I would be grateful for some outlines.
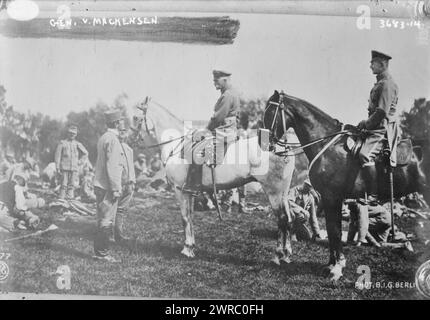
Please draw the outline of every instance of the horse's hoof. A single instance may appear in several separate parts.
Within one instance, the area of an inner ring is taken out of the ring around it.
[[[330,281],[331,281],[335,283],[343,276],[342,271],[342,266],[339,264],[337,264],[331,269],[330,274]]]
[[[323,267],[322,266],[321,272],[324,277],[328,277],[329,276],[331,272],[334,267],[334,265],[327,265]]]
[[[284,257],[280,259],[281,264],[289,264],[291,263],[291,259],[288,257]]]
[[[195,257],[194,250],[190,248],[186,247],[185,246],[181,252],[181,254],[182,254],[189,258],[193,258]]]
[[[279,257],[275,256],[270,262],[276,265],[276,266],[280,266],[280,261]]]

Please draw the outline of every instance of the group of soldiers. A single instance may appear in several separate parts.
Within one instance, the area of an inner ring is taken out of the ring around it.
[[[107,131],[98,139],[97,150],[97,160],[94,174],[91,164],[88,160],[88,152],[81,142],[75,140],[79,129],[74,125],[69,125],[67,139],[61,141],[56,150],[54,163],[51,167],[51,172],[55,168],[61,175],[59,198],[73,199],[75,190],[79,183],[79,168],[88,179],[83,179],[89,189],[89,197],[97,202],[97,230],[94,242],[94,258],[110,262],[119,261],[109,253],[109,239],[122,243],[129,240],[123,233],[123,219],[137,185],[146,185],[153,172],[162,168],[160,156],[156,156],[150,164],[152,170],[148,170],[145,154],[139,154],[135,162],[132,148],[126,143],[128,130],[119,111],[113,110],[105,113]],[[395,166],[395,148],[398,135],[395,116],[398,92],[398,88],[388,72],[388,62],[392,57],[380,52],[372,51],[371,69],[376,76],[377,82],[371,91],[368,110],[369,118],[359,123],[358,128],[367,130],[367,136],[359,155],[364,172],[364,178],[368,197],[364,203],[350,200],[348,204],[351,214],[351,231],[348,239],[352,241],[359,230],[358,244],[361,244],[373,229],[377,241],[386,241],[390,218],[388,211],[378,204],[377,197],[375,159],[383,147],[383,141],[388,138],[390,148],[392,152],[391,165]],[[238,136],[246,131],[239,126],[240,98],[238,91],[234,89],[231,83],[231,72],[213,70],[214,87],[222,93],[215,105],[213,115],[208,124],[206,130],[215,131],[221,128],[226,135]],[[317,208],[318,196],[308,179],[303,184],[290,190],[290,208],[299,226],[309,221],[312,232],[312,240],[322,239],[317,217]],[[9,184],[3,188],[10,188],[16,195],[14,202],[4,199],[0,201],[1,208],[8,207],[10,212],[28,212],[29,203],[24,206],[20,199],[27,199],[22,190],[29,176],[22,174],[35,165],[28,158],[19,167],[11,164],[12,159],[10,154],[6,154],[6,158],[0,166],[0,170]],[[191,164],[183,190],[193,192],[201,188],[201,165]],[[239,210],[247,212],[244,188],[239,188]],[[18,219],[7,222],[14,227],[21,227]],[[231,192],[225,201],[231,208]],[[34,220],[34,216],[26,219],[26,221]],[[36,199],[36,206],[42,205]]]

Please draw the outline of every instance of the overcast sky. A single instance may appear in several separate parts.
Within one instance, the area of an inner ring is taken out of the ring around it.
[[[378,49],[393,56],[390,70],[400,89],[399,105],[409,110],[414,98],[430,97],[430,43],[419,43],[417,28],[380,28],[379,19],[373,20],[371,30],[357,30],[356,18],[277,15],[230,15],[240,21],[240,28],[234,44],[217,46],[171,43],[46,39],[12,39],[0,37],[0,83],[7,89],[7,101],[17,109],[37,111],[56,117],[63,117],[70,111],[80,111],[95,105],[97,101],[112,102],[118,94],[127,93],[131,105],[148,95],[171,110],[181,118],[189,120],[209,118],[219,93],[213,88],[211,69],[224,69],[233,72],[233,82],[244,98],[269,97],[275,89],[282,89],[287,93],[305,99],[342,121],[354,123],[365,117],[369,92],[375,81],[369,67],[370,49]]]

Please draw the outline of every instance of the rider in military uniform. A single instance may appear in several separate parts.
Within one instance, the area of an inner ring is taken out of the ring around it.
[[[214,112],[207,127],[207,130],[216,132],[225,136],[229,139],[236,135],[239,117],[240,103],[240,94],[231,86],[231,73],[225,71],[213,70],[213,80],[215,88],[221,92],[221,94],[214,107]],[[201,185],[201,173],[202,167],[201,165],[192,163],[188,171],[186,183],[184,189],[199,189]]]
[[[358,156],[363,169],[363,176],[367,190],[369,204],[377,202],[377,173],[375,165],[375,159],[382,150],[384,146],[384,139],[388,140],[389,147],[391,152],[390,163],[392,167],[396,167],[396,149],[398,132],[397,121],[397,115],[398,87],[388,72],[389,61],[391,57],[383,53],[376,51],[371,51],[372,58],[370,67],[377,80],[370,93],[368,112],[369,118],[359,123],[358,128],[366,133],[366,138]]]

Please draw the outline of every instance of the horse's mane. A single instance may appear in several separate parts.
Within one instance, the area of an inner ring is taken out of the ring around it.
[[[317,107],[307,101],[293,96],[288,95],[284,94],[284,100],[286,97],[289,105],[296,106],[303,105],[313,113],[330,123],[336,124],[336,125],[340,124],[339,120],[333,118],[329,115]]]
[[[178,121],[178,122],[183,123],[183,120],[179,118],[168,109],[162,105],[158,103],[155,103],[157,107],[159,107],[161,109],[173,118]]]

